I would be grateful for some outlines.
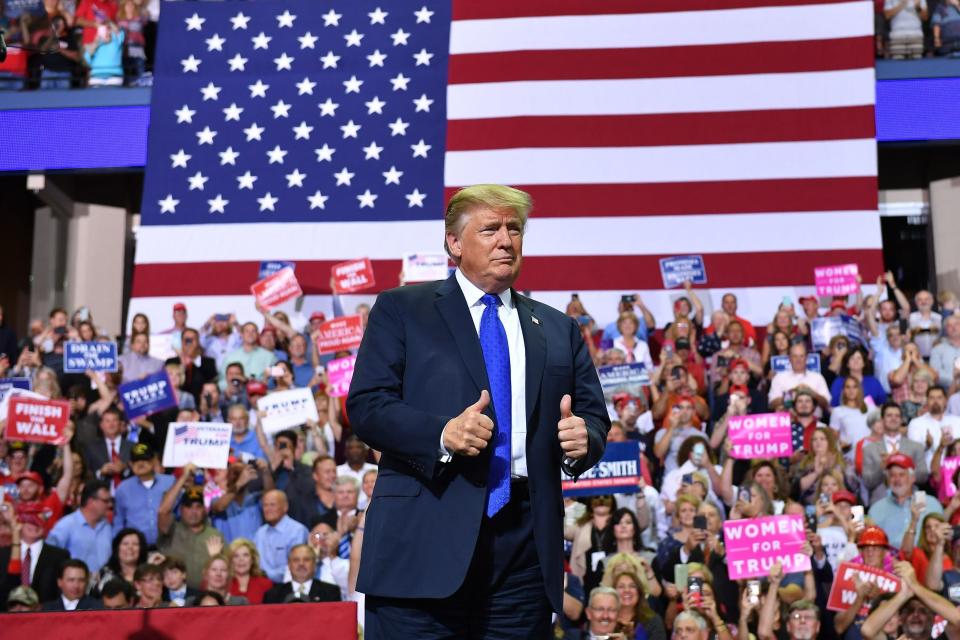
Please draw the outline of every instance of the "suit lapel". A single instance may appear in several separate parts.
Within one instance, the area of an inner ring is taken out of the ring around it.
[[[469,374],[477,387],[477,395],[484,389],[490,389],[482,352],[476,330],[464,296],[453,274],[437,288],[436,307],[447,325],[457,346],[459,352]]]
[[[526,419],[528,432],[532,432],[534,426],[531,422],[532,413],[538,399],[546,358],[546,342],[543,326],[539,318],[535,323],[531,304],[527,299],[514,292],[514,299],[518,314],[524,340],[526,379]]]

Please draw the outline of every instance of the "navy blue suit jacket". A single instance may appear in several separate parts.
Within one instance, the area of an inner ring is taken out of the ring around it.
[[[408,286],[381,293],[373,307],[357,359],[346,408],[355,434],[382,453],[380,470],[366,518],[358,591],[383,597],[441,598],[450,596],[462,585],[474,553],[485,505],[489,449],[477,457],[454,456],[453,461],[441,464],[438,454],[444,425],[478,400],[481,390],[489,388],[479,337],[455,275],[444,281]],[[576,322],[558,311],[514,292],[526,354],[527,464],[536,548],[548,597],[556,612],[562,608],[562,520],[564,509],[560,486],[562,453],[557,436],[561,397],[570,393],[573,413],[586,421],[589,437],[588,455],[568,469],[577,476],[602,458],[609,422],[597,375]],[[496,422],[492,403],[485,412]]]

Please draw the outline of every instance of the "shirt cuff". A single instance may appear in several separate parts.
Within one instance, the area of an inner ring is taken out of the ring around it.
[[[570,477],[575,477],[576,473],[572,470],[574,466],[578,461],[565,455],[562,459],[561,466],[562,470]]]
[[[447,450],[443,443],[443,432],[441,432],[440,442],[439,446],[438,455],[438,459],[441,464],[449,463],[453,459],[453,455]]]

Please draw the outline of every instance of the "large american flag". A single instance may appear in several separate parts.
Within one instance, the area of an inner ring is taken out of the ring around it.
[[[148,163],[130,309],[163,320],[174,301],[186,301],[196,322],[219,310],[253,315],[249,289],[263,260],[293,260],[310,309],[328,306],[330,266],[342,260],[371,257],[379,289],[396,286],[402,253],[441,249],[443,201],[459,186],[484,182],[513,184],[532,193],[535,205],[525,241],[520,287],[560,306],[574,290],[587,302],[623,292],[660,290],[659,257],[702,253],[713,298],[728,289],[741,293],[741,313],[769,317],[780,297],[810,290],[814,266],[855,262],[870,279],[883,267],[877,201],[872,2],[820,0],[643,0],[455,0],[448,2],[279,0],[258,2],[166,2],[163,7],[152,103]],[[651,294],[653,307],[666,311],[669,299]]]

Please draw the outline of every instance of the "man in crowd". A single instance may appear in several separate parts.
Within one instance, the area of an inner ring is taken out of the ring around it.
[[[17,513],[8,505],[3,505],[2,517],[9,523],[11,530],[11,545],[0,547],[0,568],[4,568],[0,582],[0,601],[6,599],[8,593],[15,589],[17,585],[29,586],[41,601],[52,600],[58,595],[57,579],[59,566],[71,556],[63,549],[44,542],[44,520],[36,508],[24,508]],[[19,567],[19,571],[9,572],[11,557],[15,560],[13,568]]]
[[[172,315],[174,323],[172,327],[159,332],[161,334],[166,334],[171,335],[171,345],[175,349],[179,349],[183,332],[186,330],[187,314],[187,309],[185,303],[179,302],[173,305]]]
[[[806,366],[807,354],[807,348],[803,343],[798,342],[790,345],[789,352],[790,369],[776,374],[771,383],[768,398],[771,411],[778,411],[792,400],[791,394],[797,387],[804,386],[813,392],[813,396],[818,406],[825,411],[829,410],[831,394],[824,378],[820,373],[808,371]]]
[[[907,429],[907,437],[915,442],[923,444],[926,452],[925,459],[929,469],[933,455],[940,445],[944,432],[949,431],[953,439],[960,438],[960,417],[946,414],[947,397],[944,388],[938,385],[928,387],[926,394],[926,404],[927,412],[911,420]]]
[[[588,626],[585,631],[574,629],[567,632],[564,636],[564,640],[590,640],[594,638],[611,637],[617,627],[620,608],[620,599],[617,591],[611,587],[601,586],[593,588],[589,595],[588,604],[585,610]],[[678,615],[677,623],[682,623]]]
[[[369,448],[356,435],[352,434],[346,438],[344,445],[344,453],[347,461],[337,467],[337,475],[350,477],[355,479],[357,483],[361,483],[364,473],[370,470],[377,470],[377,465],[367,462]]]
[[[132,607],[134,600],[134,593],[133,588],[129,583],[124,580],[118,579],[110,579],[101,590],[102,609],[126,609]]]
[[[128,351],[119,357],[122,374],[122,382],[128,382],[140,379],[160,371],[164,365],[163,361],[149,355],[149,336],[145,333],[137,333],[130,337],[130,346]]]
[[[188,585],[199,589],[204,566],[209,556],[208,539],[222,536],[208,521],[202,486],[196,483],[198,469],[192,464],[187,464],[180,477],[163,497],[158,514],[158,534],[157,545],[159,550],[166,555],[173,555],[183,559],[187,568]],[[174,512],[179,498],[180,520],[176,519]]]
[[[207,422],[227,422],[227,413],[221,405],[221,396],[219,386],[216,381],[204,383],[202,387],[198,406],[198,410],[200,421]]]
[[[84,451],[84,459],[87,469],[95,474],[97,478],[110,482],[111,493],[120,485],[127,469],[133,444],[127,439],[122,436],[123,420],[121,412],[116,407],[109,407],[101,414],[99,427],[100,431],[99,437],[89,443]]]
[[[201,328],[201,344],[205,355],[214,359],[218,370],[222,370],[226,355],[241,346],[242,340],[240,334],[236,329],[236,318],[231,314],[222,314],[218,313],[211,316]]]
[[[317,563],[317,559],[314,551],[308,544],[298,544],[290,549],[288,556],[288,564],[291,581],[274,585],[264,596],[264,603],[268,604],[298,601],[315,602],[332,602],[340,600],[340,591],[337,586],[323,582],[315,578]]]
[[[72,558],[84,561],[85,569],[97,572],[103,567],[111,556],[112,532],[110,524],[106,517],[112,501],[108,486],[103,482],[87,482],[81,495],[81,505],[79,509],[64,517],[54,526],[47,539],[50,544],[67,550]]]
[[[892,454],[899,453],[909,458],[913,464],[911,468],[913,479],[911,483],[924,484],[928,477],[928,469],[924,452],[924,445],[901,435],[902,419],[902,411],[899,405],[888,401],[880,408],[883,427],[883,438],[879,441],[865,443],[863,447],[863,472],[862,479],[866,488],[870,493],[870,503],[875,502],[884,496],[886,490],[883,484],[887,460]]]
[[[21,585],[13,589],[6,598],[6,611],[13,613],[36,612],[41,610],[39,597],[33,589],[28,586]]]
[[[902,624],[903,636],[907,640],[927,640],[931,638],[935,614],[943,617],[948,625],[947,637],[956,637],[960,623],[960,610],[944,598],[925,587],[915,574],[913,566],[909,562],[901,561],[894,566],[894,572],[901,580],[901,587],[892,598],[884,601],[872,611],[861,627],[861,634],[865,639],[878,638],[889,619],[898,613]]]
[[[174,484],[176,479],[171,475],[156,473],[156,454],[149,444],[139,443],[133,446],[130,458],[130,466],[133,476],[123,481],[116,490],[113,526],[113,531],[117,532],[126,527],[132,527],[144,533],[148,544],[155,545],[158,537],[158,514],[164,495]]]
[[[678,467],[677,454],[683,442],[688,438],[692,436],[702,435],[702,431],[693,424],[694,412],[694,402],[691,396],[681,397],[674,405],[672,411],[664,418],[664,428],[656,432],[653,454],[662,461],[664,476]]]
[[[101,603],[96,599],[86,594],[90,572],[86,564],[81,560],[74,558],[62,562],[59,569],[57,583],[60,593],[58,597],[43,603],[42,607],[43,611],[60,611],[93,610],[102,608]]]
[[[289,362],[293,372],[294,384],[298,387],[308,387],[315,374],[315,370],[307,355],[307,339],[301,334],[297,333],[292,336],[289,341]]]
[[[291,430],[285,430],[277,433],[274,438],[274,447],[275,453],[273,470],[274,482],[277,488],[285,492],[290,497],[303,493],[309,493],[315,484],[311,468],[296,459],[297,433]]]
[[[223,535],[228,544],[237,538],[253,539],[263,522],[260,506],[260,499],[263,492],[273,490],[273,480],[266,461],[260,457],[246,462],[233,462],[227,469],[227,485],[222,495],[211,503],[211,513],[213,524]]]
[[[899,548],[906,532],[917,539],[916,525],[929,513],[943,514],[943,508],[937,499],[921,491],[915,493],[915,483],[916,477],[914,460],[903,452],[895,452],[888,456],[885,463],[888,494],[872,503],[869,512],[870,518],[883,529],[893,547]],[[917,519],[911,518],[911,509],[915,501],[919,502],[922,498],[923,507]]]
[[[236,457],[246,454],[255,458],[267,459],[259,443],[255,431],[250,428],[250,414],[242,404],[231,404],[227,411],[227,420],[232,426],[231,450]]]
[[[18,491],[17,497],[13,501],[15,508],[18,512],[29,510],[38,512],[43,521],[45,534],[49,532],[62,515],[74,474],[73,459],[70,443],[73,433],[73,426],[68,426],[64,434],[64,441],[60,446],[63,463],[61,476],[53,490],[49,492],[45,492],[43,476],[34,471],[28,471],[19,475],[16,480]]]
[[[235,362],[242,364],[244,372],[251,378],[261,378],[264,371],[275,363],[277,359],[275,354],[259,346],[259,331],[257,325],[252,322],[246,322],[242,328],[242,343],[240,347],[227,354],[224,360],[223,376],[221,382],[221,390],[226,389],[226,366]]]
[[[744,342],[747,346],[754,346],[758,344],[756,329],[749,321],[738,315],[738,300],[735,294],[731,293],[725,293],[721,300],[721,307],[730,322],[737,321],[742,327],[745,339]]]
[[[199,335],[198,331],[192,328],[184,328],[180,340],[181,344],[178,355],[167,360],[165,364],[176,364],[181,366],[183,371],[183,383],[180,387],[181,391],[192,395],[198,407],[199,406],[201,393],[205,384],[218,379],[218,371],[214,360],[202,354]]]
[[[937,371],[939,378],[939,384],[946,388],[950,386],[956,375],[958,359],[960,361],[960,315],[950,315],[944,322],[945,337],[930,351],[930,365]]]
[[[261,561],[261,567],[269,578],[275,582],[282,582],[288,554],[294,546],[306,543],[308,531],[304,525],[294,520],[287,514],[288,502],[285,494],[278,490],[271,490],[264,494],[262,504],[264,524],[257,530],[254,539]]]

